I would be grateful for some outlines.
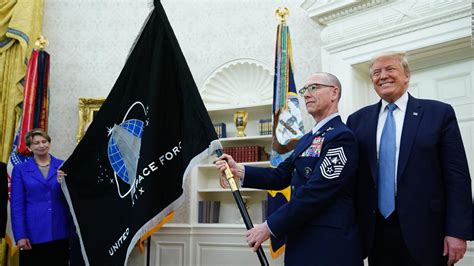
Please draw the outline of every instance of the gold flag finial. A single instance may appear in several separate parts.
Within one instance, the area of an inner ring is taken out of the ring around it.
[[[290,13],[288,8],[286,7],[280,7],[276,9],[275,14],[282,24],[283,23],[286,21],[286,16],[289,16]]]
[[[42,35],[40,35],[35,42],[35,44],[38,48],[40,50],[44,50],[44,49],[49,43],[49,41]]]

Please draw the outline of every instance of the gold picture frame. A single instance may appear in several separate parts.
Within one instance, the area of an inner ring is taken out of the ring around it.
[[[87,128],[93,120],[94,117],[97,111],[98,111],[105,100],[105,98],[79,98],[79,126],[77,136],[77,144],[81,140],[85,133],[87,129]]]

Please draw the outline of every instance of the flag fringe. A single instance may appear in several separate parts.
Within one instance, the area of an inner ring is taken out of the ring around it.
[[[274,191],[276,190],[267,190],[268,194],[272,197],[274,198],[279,193],[281,193],[286,199],[288,202],[290,199],[291,193],[291,189],[289,185],[288,187],[282,190]]]
[[[125,62],[126,62],[134,49],[142,33],[150,18],[153,12],[154,8],[153,0],[149,0],[147,4],[150,10],[139,31],[136,37],[135,38],[133,43],[130,48]]]
[[[159,223],[143,235],[142,235],[137,244],[137,246],[139,249],[142,254],[144,251],[144,242],[147,238],[151,237],[152,234],[161,229],[162,226],[174,218],[174,211],[169,214]]]
[[[282,245],[280,248],[275,251],[273,250],[271,242],[271,238],[270,240],[270,253],[272,257],[272,259],[276,259],[281,255],[284,253],[286,245]]]
[[[151,9],[154,8],[154,0],[148,0],[147,2],[147,6]]]
[[[61,188],[68,204],[70,207],[70,212],[74,222],[77,233],[79,237],[81,249],[81,253],[82,253],[85,265],[88,266],[90,265],[88,259],[81,235],[80,228],[79,229],[77,218],[74,210],[69,192],[64,177],[61,181],[57,181],[61,183]],[[60,167],[57,169],[61,169],[61,165]]]

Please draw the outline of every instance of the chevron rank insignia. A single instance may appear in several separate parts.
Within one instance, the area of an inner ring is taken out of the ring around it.
[[[337,147],[339,148],[329,149],[328,151],[320,166],[320,169],[323,176],[328,179],[333,179],[339,177],[347,161],[347,159],[345,155],[344,150],[342,147]]]

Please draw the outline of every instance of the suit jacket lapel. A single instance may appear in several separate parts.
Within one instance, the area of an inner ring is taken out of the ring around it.
[[[51,178],[57,174],[57,170],[62,163],[63,162],[57,159],[51,155],[50,154],[51,158],[50,166],[49,170],[48,175],[46,179],[49,182]]]
[[[423,114],[423,110],[419,103],[417,99],[409,95],[409,99],[407,105],[402,132],[400,144],[400,148],[398,161],[397,176],[398,181],[402,175],[407,163],[414,140]]]
[[[43,176],[41,172],[35,162],[33,157],[31,157],[27,162],[27,170],[31,175],[32,177],[41,183],[45,185],[48,185],[46,180]]]
[[[367,121],[367,125],[368,131],[366,137],[368,141],[368,159],[373,179],[375,184],[377,184],[378,174],[378,166],[376,140],[377,139],[376,135],[378,123],[379,114],[381,106],[381,100],[378,103],[372,106],[370,115]]]
[[[301,140],[300,139],[301,145],[297,145],[294,151],[295,155],[297,155],[301,154],[311,143],[315,135],[315,134],[310,133],[306,134]],[[296,157],[298,156],[294,156]]]

